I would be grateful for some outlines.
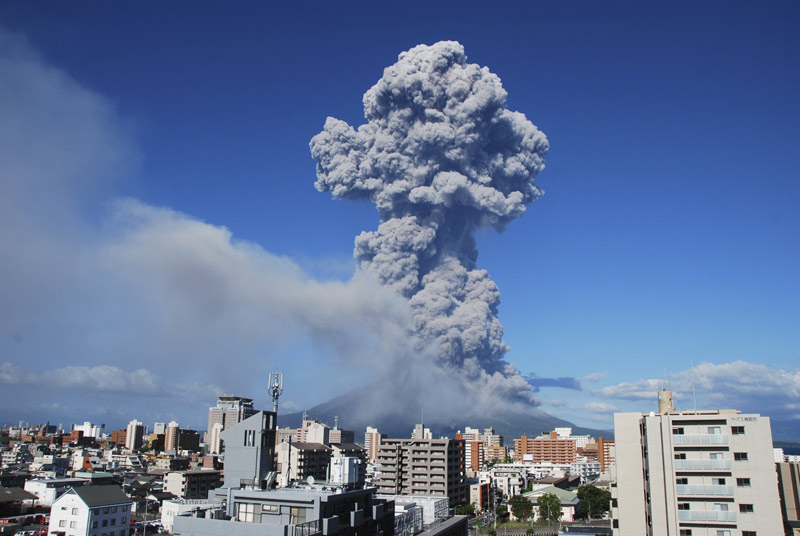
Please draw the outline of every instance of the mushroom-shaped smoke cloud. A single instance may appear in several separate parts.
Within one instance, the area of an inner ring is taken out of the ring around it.
[[[354,255],[361,267],[410,300],[416,328],[414,336],[418,349],[434,347],[438,367],[459,372],[516,398],[534,400],[529,385],[503,357],[508,348],[502,340],[503,328],[497,317],[500,293],[486,271],[476,267],[477,254],[474,232],[478,226],[490,226],[500,231],[542,193],[533,183],[548,149],[548,140],[523,114],[505,109],[507,95],[499,78],[484,67],[468,63],[462,45],[448,40],[429,46],[421,45],[401,54],[397,63],[385,69],[383,77],[363,96],[366,123],[355,129],[343,121],[328,117],[323,131],[310,140],[311,153],[317,162],[316,188],[343,199],[371,199],[377,206],[382,221],[376,232],[364,232],[356,238]]]

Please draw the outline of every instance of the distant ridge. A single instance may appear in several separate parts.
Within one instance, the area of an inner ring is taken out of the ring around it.
[[[592,429],[578,426],[536,408],[532,408],[528,413],[499,413],[495,416],[490,417],[465,414],[457,422],[452,419],[445,422],[432,421],[423,423],[432,430],[434,437],[444,436],[452,437],[467,426],[475,427],[481,429],[493,427],[497,433],[503,436],[507,445],[513,445],[513,439],[525,435],[532,437],[551,431],[557,427],[572,427],[574,435],[587,435],[609,439],[613,439],[613,431]],[[416,424],[421,421],[418,413],[399,412],[373,419],[359,418],[359,407],[363,402],[358,390],[337,397],[306,410],[308,417],[332,426],[337,415],[341,428],[355,432],[357,442],[362,442],[364,437],[359,437],[369,425],[375,427],[382,433],[390,437],[408,437]],[[303,411],[278,415],[278,427],[299,427],[301,423]]]

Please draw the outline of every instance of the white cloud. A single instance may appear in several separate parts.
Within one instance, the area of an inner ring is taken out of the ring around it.
[[[748,412],[756,412],[779,419],[800,418],[800,370],[784,370],[770,367],[766,365],[738,360],[719,364],[704,362],[691,369],[672,374],[669,383],[677,409],[692,409],[696,397],[698,409],[736,409]],[[658,391],[666,385],[663,379],[644,379],[633,382],[626,382],[597,389],[592,392],[595,396],[619,400],[636,401],[649,401],[649,407],[655,406]]]
[[[589,402],[584,405],[584,409],[593,413],[610,414],[619,409],[616,405],[606,402]]]

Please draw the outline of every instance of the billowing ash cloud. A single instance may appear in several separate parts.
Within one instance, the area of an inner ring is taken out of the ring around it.
[[[419,351],[433,344],[440,368],[460,370],[472,379],[484,379],[490,374],[495,385],[501,379],[510,393],[533,400],[528,384],[503,358],[508,348],[502,339],[503,329],[497,317],[500,292],[485,270],[476,267],[475,228],[490,226],[499,231],[526,211],[526,206],[542,194],[533,181],[543,167],[549,141],[523,114],[505,108],[507,94],[499,78],[484,67],[468,63],[462,45],[453,41],[421,45],[401,54],[397,63],[385,69],[383,77],[363,96],[366,123],[355,129],[343,121],[328,117],[323,131],[311,139],[311,152],[317,163],[317,188],[341,199],[368,199],[375,203],[382,221],[375,232],[364,232],[356,238],[354,255],[362,268],[410,300],[416,327],[416,340]]]

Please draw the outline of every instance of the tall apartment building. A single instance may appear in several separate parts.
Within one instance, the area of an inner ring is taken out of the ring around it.
[[[530,439],[524,435],[520,438],[514,440],[515,460],[518,463],[529,462],[533,463],[550,462],[556,464],[571,464],[577,462],[577,447],[576,440],[571,438],[559,438],[557,432],[553,431],[548,435]]]
[[[377,428],[367,426],[365,434],[364,445],[368,459],[372,462],[377,461],[378,448],[382,439],[386,437],[385,434],[380,434]]]
[[[170,421],[166,428],[165,433],[165,440],[164,451],[177,451],[178,447],[178,435],[180,430],[178,421]]]
[[[142,446],[143,442],[144,425],[136,419],[133,419],[127,426],[125,446],[129,450],[137,450]]]
[[[616,459],[612,472],[612,525],[614,535],[637,534],[651,536],[780,536],[783,532],[769,418],[754,414],[743,414],[734,410],[675,412],[671,404],[671,397],[666,390],[659,397],[670,402],[661,405],[659,414],[619,413],[614,415]]]
[[[464,460],[464,440],[438,439],[383,439],[378,449],[378,462],[381,470],[377,480],[380,495],[417,495],[439,497],[448,497],[450,506],[463,505],[467,499]]]
[[[599,436],[597,443],[598,451],[598,462],[600,463],[601,471],[607,471],[611,465],[615,463],[614,448],[614,440],[609,440]]]
[[[221,432],[228,429],[256,413],[254,408],[252,399],[230,395],[223,395],[218,398],[216,407],[209,408],[209,412],[206,442],[209,448],[209,452],[213,454],[217,454],[221,453],[220,434]]]

